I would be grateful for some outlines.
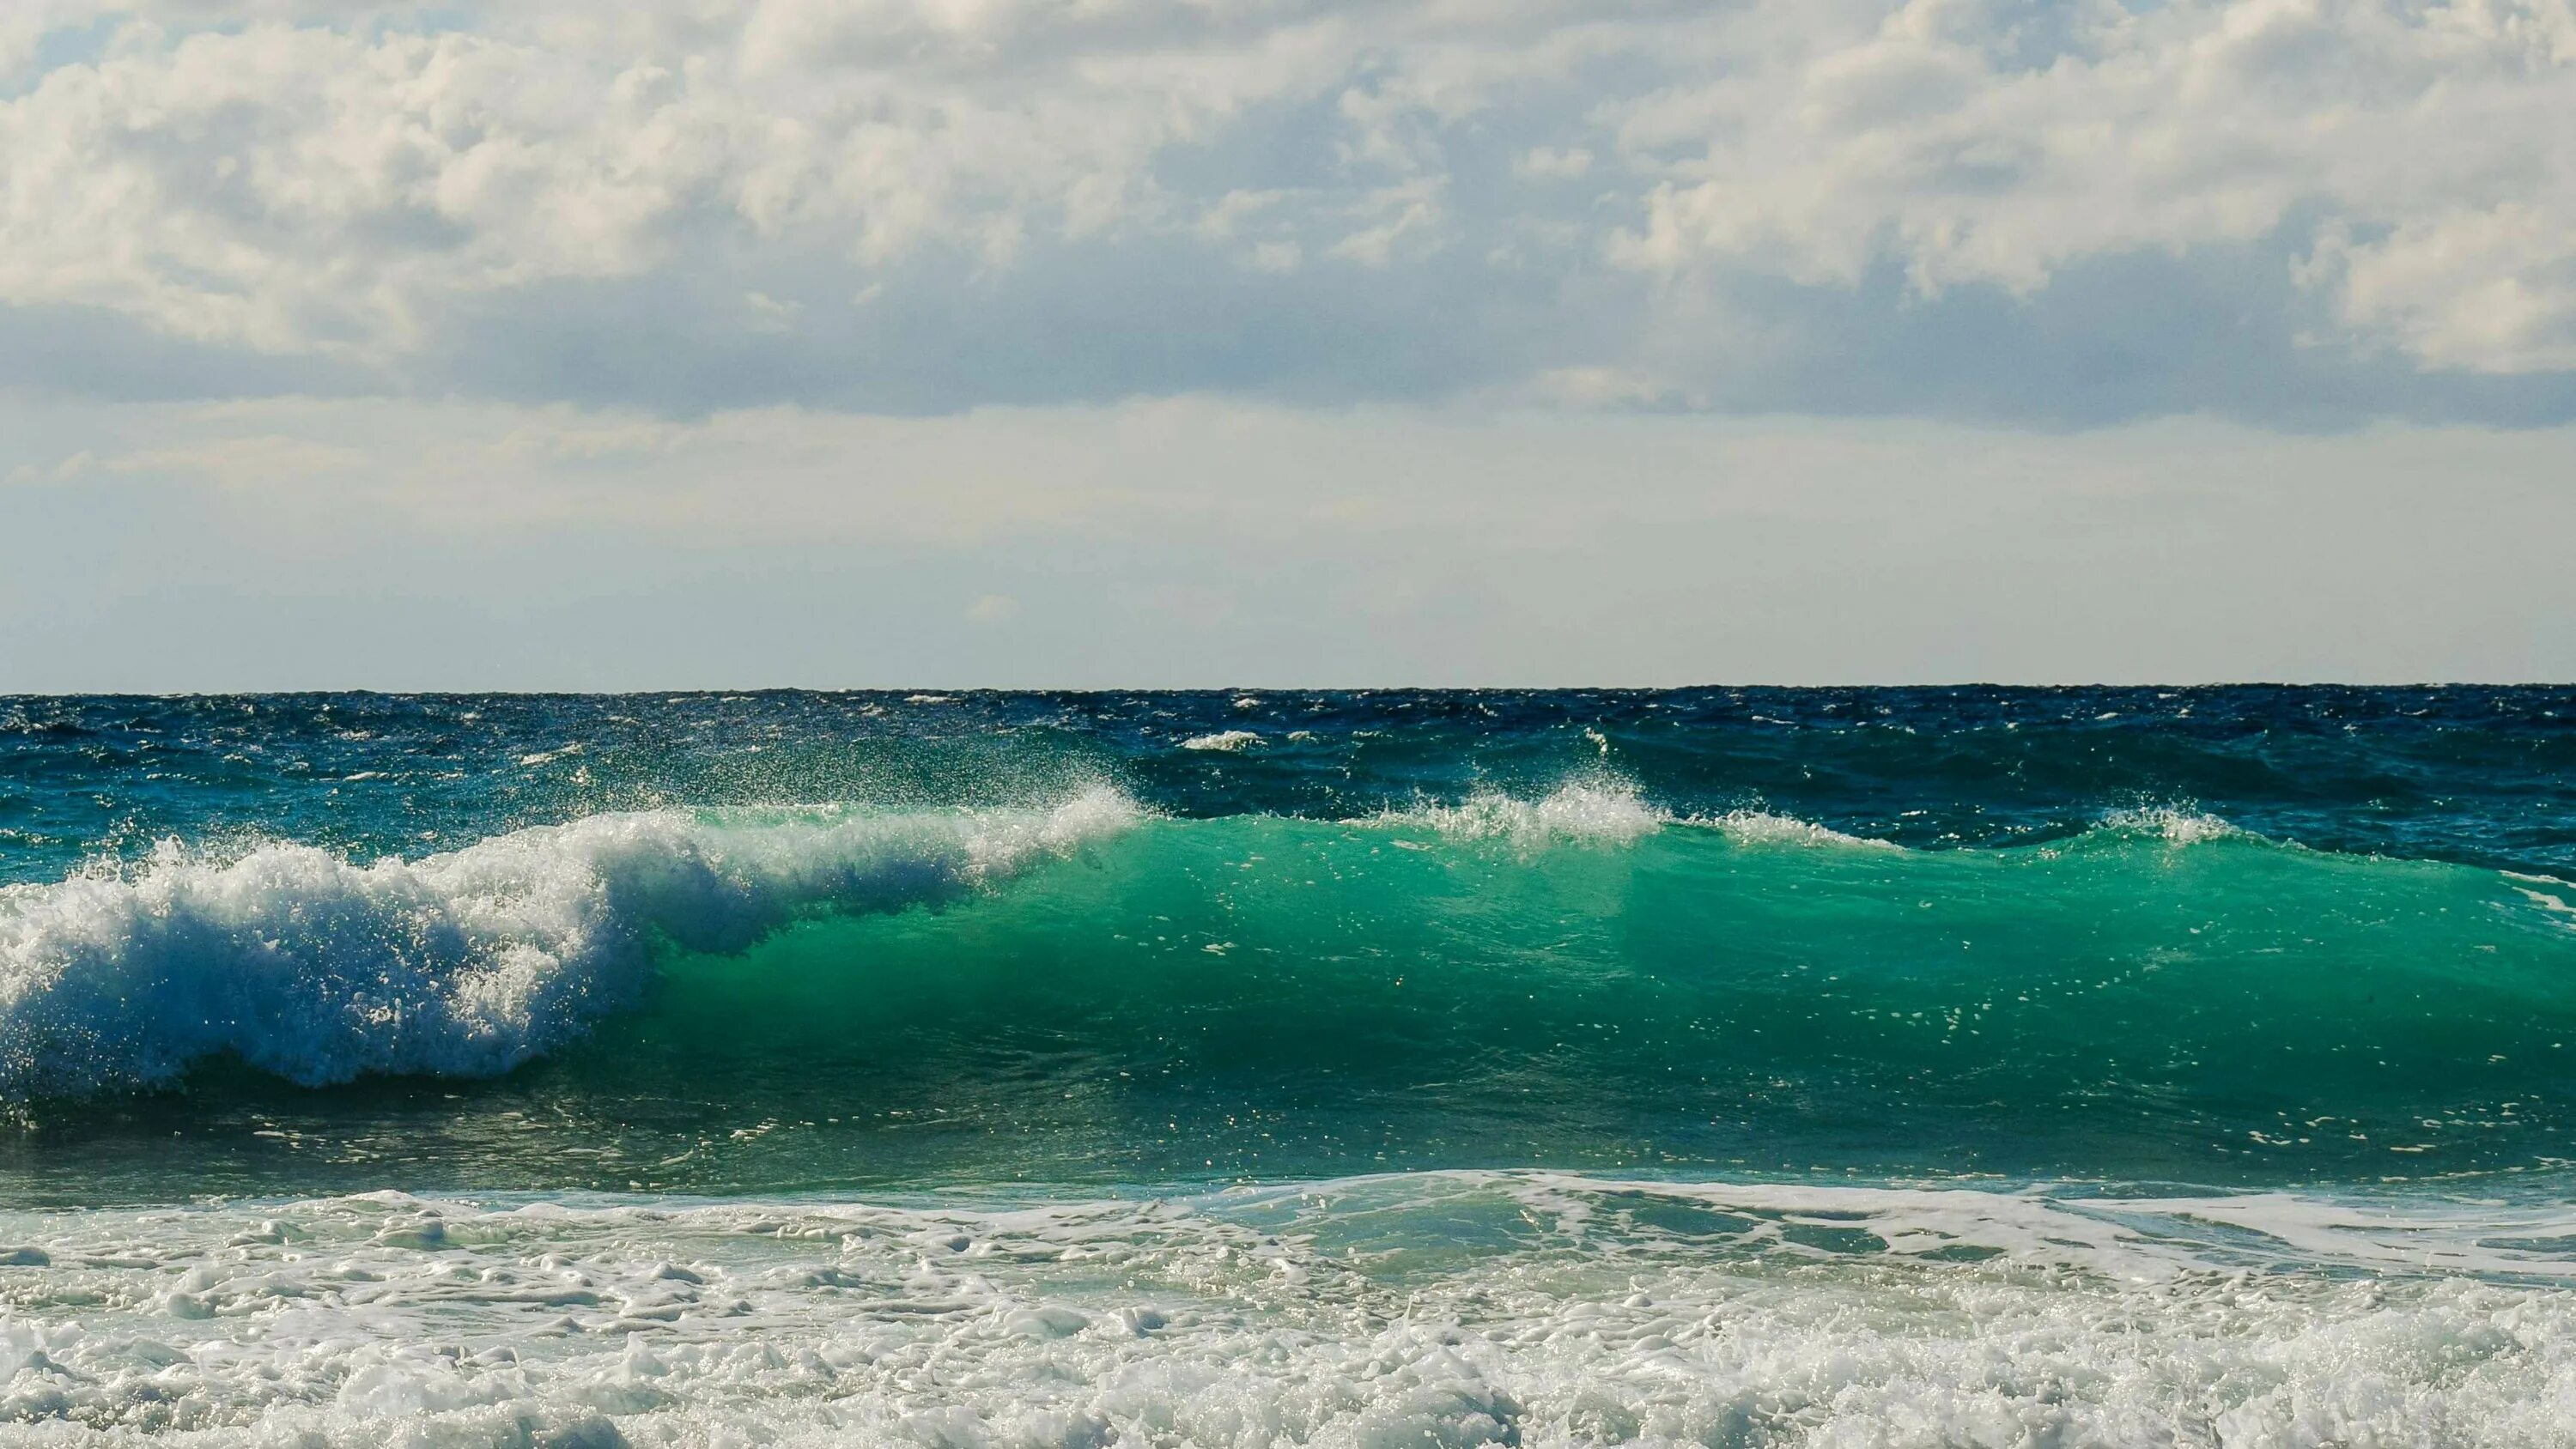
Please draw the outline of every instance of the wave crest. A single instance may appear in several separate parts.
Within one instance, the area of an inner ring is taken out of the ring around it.
[[[2188,846],[2210,841],[2248,837],[2249,832],[2215,815],[2183,806],[2163,805],[2112,811],[2101,818],[2098,829],[2115,836],[2156,838],[2174,846]]]
[[[1738,809],[1719,816],[1676,816],[1645,800],[1633,783],[1606,775],[1566,782],[1536,801],[1484,790],[1455,805],[1427,805],[1384,814],[1369,822],[1431,829],[1448,839],[1466,841],[1503,840],[1527,849],[1559,841],[1626,846],[1673,825],[1712,831],[1740,846],[1794,845],[1900,850],[1892,842],[1849,834],[1813,822],[1756,809]]]
[[[1619,780],[1567,782],[1537,801],[1516,798],[1497,791],[1479,791],[1456,805],[1426,805],[1387,813],[1367,822],[1427,828],[1449,839],[1466,841],[1503,840],[1527,849],[1560,840],[1625,846],[1661,830],[1672,817],[1643,800],[1633,785]]]
[[[1687,823],[1715,829],[1737,844],[1856,847],[1883,850],[1902,850],[1898,845],[1885,840],[1853,835],[1794,817],[1750,809],[1732,811],[1720,817],[1692,820]]]
[[[137,867],[0,892],[0,1099],[74,1095],[167,1082],[221,1052],[305,1086],[343,1082],[368,1073],[500,1074],[577,1036],[601,1015],[631,1003],[647,981],[656,937],[698,950],[739,950],[804,913],[897,910],[965,895],[1035,862],[1124,829],[1141,814],[1124,794],[1099,786],[1051,809],[894,814],[845,810],[616,813],[494,837],[449,854],[357,864],[317,846],[272,842],[220,861],[167,842]]]
[[[1222,731],[1194,736],[1180,741],[1179,749],[1191,751],[1238,752],[1262,742],[1262,737],[1256,732],[1240,729]]]

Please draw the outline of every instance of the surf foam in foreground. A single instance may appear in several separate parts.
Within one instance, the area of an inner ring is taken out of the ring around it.
[[[2481,1249],[2480,1238],[2564,1234],[2567,1214],[2365,1209],[2294,1198],[2122,1202],[1986,1192],[1619,1183],[1552,1175],[1454,1174],[1360,1180],[1148,1200],[968,1205],[464,1203],[383,1194],[285,1205],[0,1217],[0,1439],[50,1429],[128,1439],[168,1430],[197,1445],[931,1445],[950,1446],[1995,1445],[2553,1445],[2576,1414],[2576,1294],[2550,1277],[2574,1266],[2544,1249]]]

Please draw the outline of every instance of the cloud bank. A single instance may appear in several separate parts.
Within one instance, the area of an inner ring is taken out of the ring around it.
[[[1734,5],[1556,0],[650,0],[634,6],[360,6],[280,0],[20,1],[0,32],[0,349],[54,359],[20,384],[171,394],[348,389],[631,404],[677,413],[785,402],[909,412],[1205,390],[1303,402],[1477,397],[1589,407],[1947,413],[2055,423],[2195,410],[2558,420],[2576,392],[2576,7],[2563,0],[1750,0]],[[1969,353],[1987,360],[1928,380],[1921,359]]]

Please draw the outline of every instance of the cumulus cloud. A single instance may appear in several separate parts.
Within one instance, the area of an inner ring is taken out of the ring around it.
[[[586,288],[634,286],[701,330],[657,343],[731,377],[858,372],[917,344],[903,318],[1048,317],[1042,332],[950,324],[941,407],[1008,399],[1016,366],[1050,370],[1068,397],[1169,390],[1175,366],[1258,391],[1319,367],[1223,370],[1119,289],[1184,284],[1207,325],[1296,346],[1297,319],[1348,312],[1313,344],[1415,356],[1409,394],[1510,389],[1611,405],[1718,397],[1709,369],[1759,368],[1799,320],[1722,326],[1692,349],[1656,348],[1655,330],[1755,281],[1832,310],[1889,273],[1903,280],[1883,308],[1934,309],[1976,295],[2042,310],[2070,273],[2114,259],[2260,251],[2279,291],[2250,297],[2280,338],[2427,371],[2486,376],[2576,369],[2576,4],[2566,0],[1765,0],[1723,8],[1665,0],[1259,0],[647,0],[634,6],[332,6],[303,0],[21,0],[0,23],[0,303],[87,309],[189,344],[354,364],[387,387],[511,375],[533,390],[570,385],[513,368],[533,321]],[[1825,384],[1796,406],[1852,407]]]
[[[1252,108],[1310,102],[1348,112],[1284,229],[1249,258],[1267,268],[1299,241],[1371,265],[1436,228],[1440,211],[1436,148],[1411,118],[1423,107],[1456,106],[1491,74],[1429,83],[1430,95],[1371,82],[1368,57],[1389,29],[1322,6],[1275,5],[1235,20],[1187,0],[880,0],[863,4],[765,1],[663,5],[620,14],[527,15],[499,6],[463,25],[416,29],[399,13],[327,24],[296,5],[167,5],[117,24],[99,53],[45,70],[0,110],[0,298],[107,306],[177,334],[267,349],[397,353],[416,348],[441,302],[558,279],[633,276],[666,264],[687,237],[718,230],[736,250],[825,248],[862,273],[934,247],[1003,269],[1032,241],[1187,229],[1212,199],[1173,190],[1155,172],[1172,153],[1217,143]],[[14,54],[84,18],[75,6],[59,3],[13,23]],[[1438,44],[1469,44],[1497,26],[1432,26]]]
[[[2110,254],[2253,242],[2286,232],[2299,281],[2321,289],[2358,340],[2395,345],[2426,366],[2500,372],[2567,368],[2576,358],[2576,129],[2576,10],[2561,0],[2237,0],[2135,7],[2108,0],[1910,0],[1899,6],[1824,4],[1758,23],[1760,64],[1630,104],[1620,126],[1629,154],[1661,162],[1643,222],[1613,243],[1624,263],[1669,274],[1728,264],[1814,284],[1853,284],[1879,263],[1899,264],[1918,297],[1976,283],[2032,295],[2073,262]]]

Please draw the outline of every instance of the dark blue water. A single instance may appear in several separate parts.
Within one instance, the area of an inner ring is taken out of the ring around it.
[[[902,693],[588,696],[312,695],[180,698],[0,698],[0,880],[47,881],[97,853],[133,855],[166,836],[199,842],[244,834],[311,841],[359,853],[414,854],[599,811],[691,804],[835,802],[980,803],[1094,774],[1114,778],[1150,809],[1193,818],[1256,813],[1335,819],[1488,789],[1542,794],[1570,770],[1607,758],[1651,800],[1683,815],[1761,808],[1918,849],[2011,847],[2081,833],[2110,810],[2167,805],[2207,811],[2257,833],[2322,849],[2539,869],[2576,869],[2576,689],[2249,687],[2192,689],[1926,689],[1420,692],[960,693],[930,703]],[[1263,735],[1259,752],[1175,751],[1178,741],[1238,728]]]

